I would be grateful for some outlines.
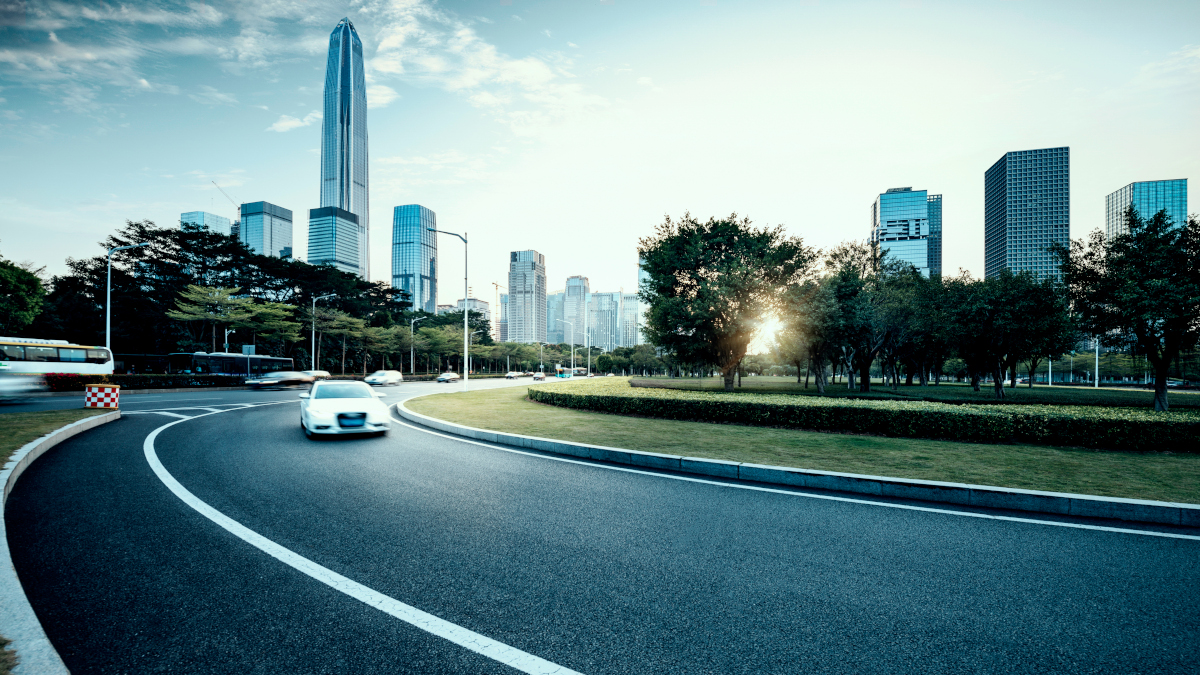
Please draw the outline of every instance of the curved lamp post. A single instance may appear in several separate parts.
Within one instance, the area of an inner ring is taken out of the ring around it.
[[[427,316],[414,318],[410,322],[410,374],[415,374],[415,322],[431,318]]]
[[[468,275],[467,271],[468,251],[468,241],[466,237],[466,233],[461,234],[438,230],[434,228],[427,228],[427,230],[437,233],[442,233],[458,237],[464,244],[464,332],[463,387],[464,392],[468,390],[469,370],[469,341],[470,335],[468,323],[469,310],[467,301],[469,297]]]
[[[315,306],[317,301],[337,296],[335,294],[329,294],[312,298],[312,344],[313,350],[311,356],[313,370],[317,370],[317,347],[315,335],[315,324],[316,320],[315,311]]]

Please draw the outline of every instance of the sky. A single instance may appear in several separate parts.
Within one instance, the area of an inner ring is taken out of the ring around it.
[[[889,187],[908,187],[943,194],[944,270],[983,273],[983,174],[1006,151],[1063,146],[1071,147],[1071,233],[1076,239],[1103,225],[1103,196],[1133,181],[1200,176],[1200,2],[888,1],[884,2],[677,0],[306,1],[79,2],[0,0],[0,255],[63,273],[67,258],[97,255],[103,238],[131,219],[177,227],[180,212],[206,210],[232,218],[237,210],[212,186],[214,180],[240,203],[265,200],[294,211],[294,253],[305,259],[308,210],[319,206],[319,144],[325,60],[329,34],[343,16],[351,19],[363,41],[368,91],[372,280],[390,280],[392,208],[417,202],[435,211],[440,229],[468,233],[472,295],[493,302],[496,283],[506,284],[509,251],[535,249],[546,255],[549,292],[561,289],[568,275],[587,275],[595,292],[636,289],[637,244],[668,216],[747,216],[758,225],[779,225],[818,249],[868,237],[871,202]],[[440,235],[439,302],[462,298],[463,252],[460,240]],[[1200,211],[1193,180],[1188,212]]]

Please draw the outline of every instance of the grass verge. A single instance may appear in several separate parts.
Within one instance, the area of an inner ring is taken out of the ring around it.
[[[0,466],[7,462],[12,453],[24,445],[59,428],[85,418],[113,411],[106,409],[72,409],[21,413],[0,414]]]
[[[12,642],[0,634],[0,675],[11,675],[13,669],[19,662],[16,652],[7,646]]]
[[[980,484],[1017,488],[1193,503],[1200,503],[1200,455],[1098,451],[1022,444],[988,445],[956,442],[814,432],[786,429],[640,418],[560,408],[528,401],[525,387],[426,396],[405,404],[415,412],[460,424],[497,431],[653,452],[830,471]]]

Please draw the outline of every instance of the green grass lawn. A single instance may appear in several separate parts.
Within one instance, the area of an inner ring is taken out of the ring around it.
[[[1005,387],[1006,398],[1002,401],[996,399],[991,385],[982,385],[978,393],[968,384],[946,382],[925,387],[901,385],[894,390],[873,381],[870,393],[847,390],[844,380],[838,384],[831,384],[826,387],[826,395],[834,397],[873,398],[888,400],[924,400],[951,403],[991,404],[996,403],[1134,407],[1153,408],[1153,391],[1129,388],[1073,386],[1019,385],[1014,388]],[[742,378],[742,387],[734,389],[742,392],[807,395],[818,396],[815,385],[811,383],[807,389],[793,377],[756,376]],[[652,386],[694,390],[717,391],[723,390],[723,381],[719,378],[633,378],[633,382],[643,382]],[[1200,408],[1200,392],[1170,390],[1168,396],[1170,408]]]
[[[12,453],[24,445],[63,426],[88,417],[113,411],[105,409],[72,409],[36,412],[0,414],[0,466],[7,462]]]
[[[1133,498],[1200,503],[1200,455],[1149,454],[1071,449],[1017,444],[993,445],[827,433],[620,416],[554,407],[527,401],[525,387],[430,395],[406,403],[414,412],[477,428],[644,451],[821,470]]]

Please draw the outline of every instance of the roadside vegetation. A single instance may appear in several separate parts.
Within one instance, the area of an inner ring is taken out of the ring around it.
[[[59,428],[85,418],[113,411],[105,409],[78,409],[12,413],[0,414],[0,467],[8,461],[13,452],[30,442]]]
[[[1192,503],[1200,503],[1200,455],[1098,451],[1033,444],[983,444],[851,434],[826,433],[789,429],[656,419],[600,413],[544,405],[529,400],[523,387],[423,396],[405,403],[414,412],[468,426],[519,434],[644,451],[819,470],[1002,486],[1006,487]],[[549,390],[576,385],[558,383],[532,389]]]
[[[0,675],[11,675],[12,669],[18,665],[19,661],[16,652],[7,646],[12,642],[0,634]]]

